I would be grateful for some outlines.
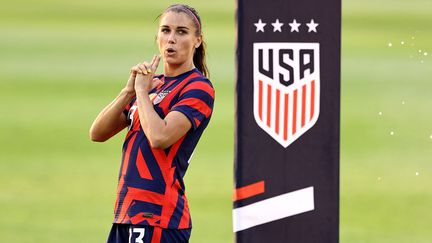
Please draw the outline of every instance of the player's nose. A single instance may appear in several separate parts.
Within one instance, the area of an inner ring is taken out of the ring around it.
[[[175,33],[173,32],[169,34],[168,39],[168,43],[170,44],[174,44],[175,42]]]

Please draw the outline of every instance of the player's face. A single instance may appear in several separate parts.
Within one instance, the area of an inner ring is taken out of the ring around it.
[[[196,28],[192,19],[186,13],[180,12],[179,13],[171,11],[164,14],[161,18],[160,24],[157,37],[160,52],[167,64],[177,66],[184,64],[186,62],[193,62],[193,55],[196,47],[198,47],[201,43],[201,37],[196,35]]]

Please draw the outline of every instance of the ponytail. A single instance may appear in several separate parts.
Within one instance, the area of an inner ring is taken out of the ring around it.
[[[201,44],[197,49],[196,47],[195,52],[193,57],[193,61],[195,66],[201,73],[208,78],[209,78],[210,74],[206,64],[205,54],[206,50],[206,45],[204,41],[203,40]]]

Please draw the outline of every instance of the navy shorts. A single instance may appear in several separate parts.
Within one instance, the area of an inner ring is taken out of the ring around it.
[[[149,226],[136,225],[124,224],[113,224],[108,238],[107,243],[188,243],[191,233],[191,229],[165,229],[157,227]]]

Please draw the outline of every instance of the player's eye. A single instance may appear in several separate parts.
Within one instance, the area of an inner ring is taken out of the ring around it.
[[[187,31],[180,29],[182,30],[178,30],[177,32],[182,35],[185,34],[187,34]]]
[[[168,33],[171,31],[167,28],[162,28],[161,31],[163,33]]]

